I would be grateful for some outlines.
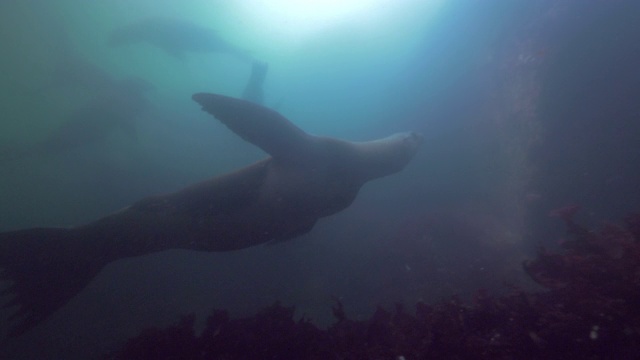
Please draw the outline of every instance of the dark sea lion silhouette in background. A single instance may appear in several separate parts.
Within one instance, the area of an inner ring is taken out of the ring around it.
[[[109,36],[108,44],[112,46],[119,46],[140,43],[146,43],[158,47],[175,58],[183,59],[186,53],[226,53],[248,61],[253,60],[249,52],[230,43],[221,38],[215,31],[183,20],[162,18],[151,18],[127,25],[113,31]]]
[[[131,138],[137,140],[136,118],[152,106],[146,95],[155,87],[144,80],[136,77],[130,77],[120,80],[112,79],[107,86],[100,88],[97,97],[79,107],[69,114],[62,125],[52,131],[35,144],[6,146],[0,152],[0,162],[21,160],[25,158],[32,158],[54,156],[73,150],[97,144],[103,144],[114,132],[119,131]]]
[[[52,92],[71,92],[75,91],[95,93],[104,89],[109,90],[119,85],[120,79],[113,76],[110,72],[88,59],[73,42],[63,24],[56,24],[46,35],[43,41],[53,48],[48,57],[42,59],[46,71],[40,83],[25,93],[25,98],[31,100],[37,96],[42,96]]]
[[[310,231],[318,219],[340,212],[352,203],[362,185],[371,180],[398,172],[408,164],[423,141],[422,135],[413,132],[396,134],[386,138],[365,142],[352,142],[307,134],[277,112],[251,102],[220,95],[200,93],[193,96],[194,100],[239,136],[264,150],[270,157],[231,173],[221,175],[170,194],[148,197],[124,209],[89,224],[73,228],[37,228],[0,233],[0,266],[4,271],[1,276],[13,283],[3,293],[16,295],[5,307],[18,306],[18,310],[10,318],[17,322],[10,335],[21,334],[39,323],[81,291],[104,266],[115,260],[172,249],[187,249],[201,251],[231,251],[265,243],[285,241]]]
[[[110,73],[93,63],[74,53],[67,52],[58,60],[54,64],[45,81],[36,88],[30,91],[29,96],[40,96],[48,92],[59,91],[65,89],[77,89],[81,91],[98,91],[101,89],[109,89],[117,85],[117,81]]]

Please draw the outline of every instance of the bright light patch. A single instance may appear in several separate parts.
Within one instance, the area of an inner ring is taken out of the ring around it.
[[[267,26],[269,30],[274,30],[282,35],[296,39],[300,39],[331,27],[357,17],[364,17],[383,2],[388,0],[244,0],[241,5],[250,16]]]
[[[443,0],[243,0],[236,3],[238,12],[263,34],[291,43],[296,43],[334,28],[347,26],[349,28],[357,31],[369,29],[391,20],[402,23],[411,12],[424,10],[425,6],[433,8]]]

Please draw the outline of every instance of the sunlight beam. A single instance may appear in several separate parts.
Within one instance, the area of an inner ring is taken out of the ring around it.
[[[346,26],[350,29],[361,31],[392,22],[401,23],[406,20],[406,14],[428,10],[425,14],[433,12],[444,0],[244,0],[237,2],[238,11],[253,25],[268,35],[290,43],[296,43],[318,35],[333,28]]]

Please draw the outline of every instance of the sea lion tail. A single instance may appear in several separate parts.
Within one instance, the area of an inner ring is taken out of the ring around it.
[[[76,230],[53,228],[36,228],[10,232],[0,233],[0,308],[13,310],[8,319],[11,327],[7,336],[19,336],[38,324],[69,301],[74,296],[83,289],[99,270],[85,250],[80,248],[81,239]]]

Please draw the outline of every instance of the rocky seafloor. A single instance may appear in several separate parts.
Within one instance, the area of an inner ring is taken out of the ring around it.
[[[540,248],[536,258],[522,264],[528,275],[546,290],[529,292],[513,287],[506,295],[494,296],[480,289],[471,302],[466,303],[455,297],[430,305],[418,303],[413,314],[398,306],[392,310],[378,309],[369,320],[357,321],[350,319],[338,299],[332,311],[337,321],[326,330],[320,329],[306,319],[294,320],[294,308],[276,304],[251,317],[232,319],[226,311],[216,310],[209,316],[205,330],[197,336],[194,329],[195,315],[186,316],[178,323],[166,329],[150,328],[128,341],[120,350],[108,355],[109,359],[404,359],[629,359],[640,358],[640,214],[631,215],[624,219],[624,225],[606,224],[595,232],[574,223],[575,206],[556,210],[553,215],[562,218],[567,226],[569,236],[557,253]]]

